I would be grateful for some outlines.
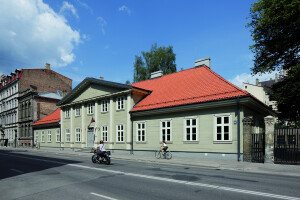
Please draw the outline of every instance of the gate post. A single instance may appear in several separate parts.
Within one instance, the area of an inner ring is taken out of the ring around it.
[[[243,119],[243,161],[250,162],[251,162],[251,145],[252,137],[251,139],[252,133],[253,118],[252,116],[248,116]]]
[[[265,162],[268,163],[274,163],[274,131],[275,131],[274,127],[275,121],[274,117],[270,116],[268,116],[264,118],[265,124]]]

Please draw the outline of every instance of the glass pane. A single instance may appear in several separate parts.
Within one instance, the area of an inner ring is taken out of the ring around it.
[[[190,134],[187,134],[187,140],[190,140]]]
[[[165,127],[165,122],[162,122],[162,127]]]
[[[218,126],[217,129],[217,133],[221,133],[222,131],[221,130],[221,126]]]
[[[224,140],[229,140],[229,135],[230,134],[226,133],[224,135]]]
[[[196,123],[196,119],[193,119],[192,121],[192,125],[194,125],[195,127]]]
[[[170,135],[167,135],[167,141],[170,141]]]
[[[142,126],[143,130],[145,128],[145,124],[143,122]]]
[[[229,117],[224,117],[224,123],[227,124],[229,123]]]
[[[224,126],[224,131],[225,133],[229,133],[229,126]]]
[[[186,120],[186,125],[189,126],[190,126],[190,120]]]
[[[170,122],[168,121],[167,123],[167,127],[170,127]]]
[[[193,128],[192,130],[192,134],[193,132],[195,135],[196,131],[196,128]]]
[[[222,122],[222,118],[221,117],[217,117],[217,124],[221,124]]]
[[[192,140],[196,140],[196,134],[193,134],[192,137],[193,137]]]
[[[189,134],[190,134],[190,128],[186,128],[186,133]]]
[[[221,134],[217,134],[217,140],[221,140]]]
[[[165,129],[163,129],[162,132],[162,138],[164,141],[165,135]]]
[[[141,127],[141,124],[138,124],[138,129],[142,128]]]

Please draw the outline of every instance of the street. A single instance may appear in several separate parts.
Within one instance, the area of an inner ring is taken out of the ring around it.
[[[110,200],[157,199],[288,199],[292,200],[300,199],[300,178],[296,177],[267,174],[259,174],[216,169],[212,169],[200,167],[194,167],[146,162],[140,162],[117,159],[112,158],[112,164],[108,166],[105,165],[93,164],[90,158],[92,154],[84,156],[77,156],[73,154],[58,154],[33,151],[29,152],[25,151],[14,151],[0,150],[0,199],[6,200],[13,199],[73,199],[87,199],[91,200],[96,199]]]

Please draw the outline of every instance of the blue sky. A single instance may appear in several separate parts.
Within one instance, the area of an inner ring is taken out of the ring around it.
[[[149,1],[133,0],[114,1],[96,0],[68,0],[64,1],[58,0],[36,0],[26,1],[13,0],[9,1],[0,0],[0,74],[7,74],[16,69],[27,68],[42,68],[46,62],[51,64],[52,69],[73,79],[73,88],[86,77],[98,78],[102,76],[106,80],[123,83],[127,80],[132,81],[133,77],[133,66],[135,55],[141,55],[141,51],[149,51],[152,44],[157,43],[159,47],[172,45],[176,56],[177,70],[194,67],[194,61],[206,57],[211,57],[212,70],[240,87],[242,82],[254,83],[256,76],[252,78],[250,69],[253,65],[253,55],[249,49],[249,45],[253,44],[249,29],[246,28],[247,20],[253,0],[192,0],[186,1],[180,0],[153,0]],[[274,74],[260,76],[260,80],[266,80],[274,76]]]

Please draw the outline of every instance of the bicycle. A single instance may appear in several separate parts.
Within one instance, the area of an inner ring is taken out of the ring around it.
[[[168,150],[163,154],[161,149],[160,149],[155,152],[155,156],[158,160],[159,159],[163,157],[165,159],[171,159],[172,157],[172,153],[169,151]]]

